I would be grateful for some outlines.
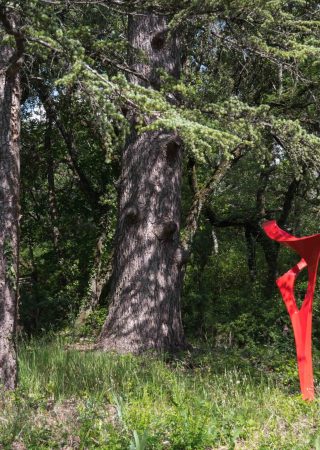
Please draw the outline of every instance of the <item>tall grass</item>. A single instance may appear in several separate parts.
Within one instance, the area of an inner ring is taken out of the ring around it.
[[[155,357],[151,355],[140,357],[115,355],[98,352],[83,352],[65,349],[63,341],[56,340],[52,342],[34,341],[23,344],[20,351],[20,385],[16,393],[2,396],[0,412],[0,448],[9,449],[19,445],[29,449],[79,448],[120,449],[262,449],[307,449],[316,448],[320,421],[318,410],[319,402],[304,403],[298,394],[297,386],[262,364],[259,368],[237,352],[218,352],[209,350],[195,354],[186,353],[174,359]],[[289,368],[292,361],[287,361]]]

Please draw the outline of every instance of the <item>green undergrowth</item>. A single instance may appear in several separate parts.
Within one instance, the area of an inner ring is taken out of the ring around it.
[[[0,396],[0,449],[129,449],[133,450],[152,449],[198,450],[221,449],[302,449],[320,449],[320,423],[319,400],[309,403],[301,401],[293,353],[288,356],[271,347],[235,350],[214,348],[206,344],[173,358],[149,356],[122,356],[91,351],[70,350],[61,339],[50,342],[38,340],[23,344],[20,350],[20,381],[18,391]],[[318,366],[319,354],[314,356],[316,379],[320,379]]]

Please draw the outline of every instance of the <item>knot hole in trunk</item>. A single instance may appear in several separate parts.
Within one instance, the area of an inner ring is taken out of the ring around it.
[[[169,240],[173,239],[174,235],[177,231],[178,229],[178,225],[173,221],[168,221],[158,224],[155,228],[155,233],[159,240]]]
[[[181,141],[177,139],[175,139],[168,142],[166,148],[166,159],[169,166],[174,166],[177,160],[179,152],[181,145]]]
[[[151,42],[151,46],[154,51],[159,51],[164,47],[166,39],[166,30],[164,30],[157,33],[152,37]]]
[[[138,207],[134,205],[132,205],[126,207],[124,213],[124,220],[127,225],[132,225],[138,222],[140,218],[140,212]]]

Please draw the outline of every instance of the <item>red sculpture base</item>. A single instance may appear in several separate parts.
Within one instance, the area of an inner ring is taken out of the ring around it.
[[[266,234],[272,239],[291,248],[299,254],[302,258],[299,263],[283,275],[277,279],[277,284],[281,293],[290,317],[294,333],[301,390],[303,400],[314,400],[314,388],[312,362],[312,305],[316,282],[316,277],[320,254],[320,234],[299,238],[293,236],[278,227],[275,220],[263,223],[263,228]],[[300,310],[298,309],[294,294],[294,289],[295,281],[299,273],[306,267],[308,268],[308,285],[305,297]]]

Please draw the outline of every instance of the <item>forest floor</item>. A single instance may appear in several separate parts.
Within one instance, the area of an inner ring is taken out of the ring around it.
[[[194,350],[172,358],[148,356],[120,356],[91,351],[83,352],[68,348],[63,340],[56,339],[51,342],[36,340],[22,344],[20,351],[20,382],[17,392],[0,395],[0,448],[17,450],[30,449],[129,449],[133,450],[154,449],[198,450],[205,449],[277,449],[282,450],[305,449],[320,449],[320,399],[310,403],[300,400],[294,354],[286,356],[271,347],[262,347],[254,352],[245,348],[241,350],[217,349],[202,345]],[[314,357],[319,362],[319,354]]]

